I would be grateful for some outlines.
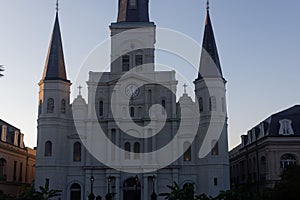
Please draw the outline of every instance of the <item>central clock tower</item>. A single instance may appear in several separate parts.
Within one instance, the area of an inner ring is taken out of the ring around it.
[[[155,35],[156,27],[154,23],[149,21],[148,7],[149,1],[147,0],[129,0],[125,1],[119,1],[119,11],[118,18],[117,22],[110,25],[111,37],[111,73],[123,73],[133,69],[136,71],[149,72],[154,72],[154,55]],[[146,65],[148,66],[141,66]]]

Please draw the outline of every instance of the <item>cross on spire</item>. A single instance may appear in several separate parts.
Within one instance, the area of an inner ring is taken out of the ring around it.
[[[185,84],[183,85],[184,89],[184,94],[187,94],[187,85]]]
[[[56,11],[58,14],[59,6],[59,0],[57,0],[56,3]]]
[[[207,10],[208,11],[209,11],[210,5],[209,0],[207,0],[207,4],[206,2],[207,6],[206,8]]]
[[[82,86],[80,84],[78,88],[79,90],[79,94],[81,97],[81,92]]]

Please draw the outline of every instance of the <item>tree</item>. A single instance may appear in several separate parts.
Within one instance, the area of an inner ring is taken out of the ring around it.
[[[2,74],[2,73],[4,70],[3,65],[0,65],[0,78],[5,75]]]
[[[281,180],[276,184],[272,192],[271,193],[271,199],[274,200],[280,200],[284,199],[293,200],[298,200],[300,195],[299,184],[300,186],[300,166],[298,165],[292,165],[283,171],[283,172],[281,176]]]
[[[167,187],[171,190],[169,193],[162,193],[158,195],[160,196],[164,196],[166,200],[194,200],[195,192],[194,193],[194,188],[193,184],[189,183],[184,185],[183,188],[180,188],[178,184],[175,181],[173,186],[168,185]]]
[[[14,198],[16,200],[41,200],[38,197],[33,185],[32,185],[29,187],[28,185],[24,184],[22,188],[22,189],[21,193]]]
[[[195,195],[194,189],[194,185],[192,184],[185,184],[183,188],[180,188],[178,184],[174,182],[173,186],[167,186],[171,191],[168,193],[163,193],[158,195],[160,196],[164,196],[166,200],[264,200],[268,199],[263,197],[259,194],[252,193],[242,188],[235,189],[233,190],[221,191],[218,196],[214,197],[209,196],[205,195],[207,194]]]
[[[37,196],[39,200],[48,200],[54,197],[60,196],[61,190],[59,190],[49,189],[49,184],[50,183],[46,182],[44,187],[40,186],[39,189],[41,191],[36,192]]]

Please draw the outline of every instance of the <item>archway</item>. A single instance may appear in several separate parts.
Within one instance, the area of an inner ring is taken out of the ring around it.
[[[132,177],[127,179],[124,183],[124,200],[141,200],[141,184],[139,179],[136,175],[136,177]]]
[[[70,200],[81,200],[81,187],[78,183],[74,183],[71,185],[70,192]]]

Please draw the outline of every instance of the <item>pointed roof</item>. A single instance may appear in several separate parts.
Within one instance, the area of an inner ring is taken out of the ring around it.
[[[149,22],[149,0],[119,0],[119,6],[118,17],[117,22]]]
[[[202,50],[200,63],[198,79],[200,79],[206,77],[218,77],[223,78],[220,61],[219,59],[217,47],[215,40],[214,34],[210,17],[209,11],[209,7],[208,5],[207,10],[206,20],[204,34],[202,46]]]
[[[71,82],[67,79],[66,73],[65,66],[63,49],[62,45],[62,41],[60,29],[58,16],[58,12],[56,12],[56,16],[53,30],[49,46],[43,75],[42,80],[62,80],[67,82]]]

